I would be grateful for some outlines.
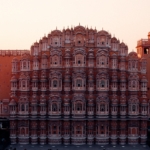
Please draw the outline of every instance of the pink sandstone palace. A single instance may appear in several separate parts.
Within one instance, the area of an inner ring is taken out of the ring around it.
[[[97,144],[101,145],[108,144],[136,144],[138,143],[145,144],[147,140],[147,127],[149,112],[149,102],[147,89],[148,85],[147,76],[147,60],[143,57],[139,57],[136,52],[132,52],[128,53],[128,49],[127,45],[111,36],[111,34],[103,30],[99,31],[95,29],[89,29],[79,25],[71,29],[55,30],[50,33],[37,42],[32,45],[30,50],[18,51],[0,50],[0,69],[1,73],[0,80],[0,116],[9,118],[10,124],[10,139],[12,144],[39,144],[71,144],[75,145],[90,144]]]

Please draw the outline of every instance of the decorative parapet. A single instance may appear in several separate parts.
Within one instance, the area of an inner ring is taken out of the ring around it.
[[[30,54],[30,51],[28,50],[0,50],[0,56],[21,56],[25,53]]]

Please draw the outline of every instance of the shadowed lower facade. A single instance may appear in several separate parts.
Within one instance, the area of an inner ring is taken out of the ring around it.
[[[126,144],[124,143],[135,144],[140,143],[145,145],[147,138],[147,122],[149,110],[148,104],[147,91],[146,64],[146,59],[138,57],[137,53],[133,52],[128,54],[128,47],[104,30],[98,31],[95,29],[89,29],[79,25],[73,29],[55,30],[31,46],[30,54],[24,53],[20,59],[14,58],[12,62],[11,90],[9,104],[10,134],[11,143],[28,144],[28,143],[35,144],[72,144],[76,145],[89,144],[98,144],[102,145],[109,144]]]

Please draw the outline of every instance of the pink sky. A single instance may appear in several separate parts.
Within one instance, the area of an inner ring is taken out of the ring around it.
[[[95,28],[99,30],[103,29],[110,32],[112,36],[114,35],[122,41],[122,40],[129,46],[129,51],[136,50],[136,46],[137,40],[143,38],[147,38],[147,35],[150,30],[150,0],[0,0],[0,49],[30,49],[30,47],[37,39],[37,41],[46,34],[47,35],[50,31],[55,29],[56,27],[61,30],[65,27],[77,26],[80,22],[81,25],[90,27]]]

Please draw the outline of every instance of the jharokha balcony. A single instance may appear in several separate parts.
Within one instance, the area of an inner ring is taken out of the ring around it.
[[[60,118],[61,116],[61,111],[50,111],[48,112],[49,118]]]
[[[109,112],[107,111],[96,111],[96,117],[99,118],[103,117],[103,118],[107,117],[106,118],[109,116]]]
[[[80,111],[76,110],[74,111],[72,111],[72,117],[75,118],[85,118],[86,112],[85,110],[82,111],[78,110]]]

